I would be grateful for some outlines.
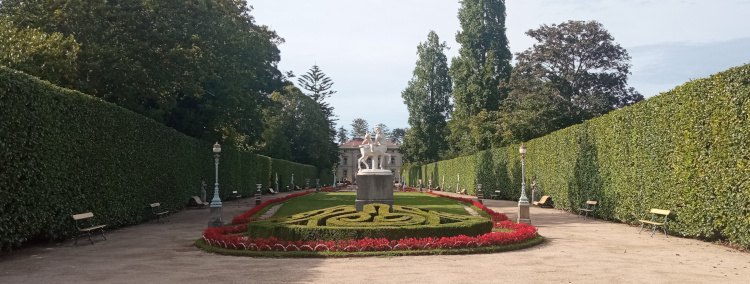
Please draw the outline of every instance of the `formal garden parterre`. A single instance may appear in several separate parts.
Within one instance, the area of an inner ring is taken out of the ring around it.
[[[368,204],[363,212],[358,212],[350,205],[337,206],[286,216],[261,219],[256,216],[270,205],[286,201],[299,196],[311,194],[328,194],[309,191],[268,201],[233,219],[233,224],[223,227],[206,229],[196,245],[208,251],[234,255],[288,257],[327,257],[350,256],[478,253],[511,250],[532,246],[543,241],[534,226],[510,222],[505,214],[496,212],[473,200],[445,196],[435,193],[431,195],[424,193],[407,193],[415,196],[436,197],[443,199],[447,197],[479,209],[491,218],[468,216],[423,209],[417,207],[394,205],[393,212],[389,212],[387,205]]]

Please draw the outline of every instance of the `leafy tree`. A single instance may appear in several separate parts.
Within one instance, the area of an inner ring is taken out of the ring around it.
[[[290,160],[305,164],[314,165],[322,169],[329,168],[333,164],[338,151],[337,145],[329,138],[327,122],[319,104],[295,87],[290,85],[271,95],[273,106],[265,109],[265,129],[263,133],[263,142],[256,145],[258,152],[264,155]]]
[[[401,144],[406,133],[407,129],[400,128],[396,128],[391,131],[390,142],[396,144]]]
[[[441,153],[449,148],[445,138],[448,132],[446,120],[451,110],[450,96],[452,89],[452,83],[449,74],[449,69],[444,51],[447,47],[445,42],[440,43],[438,35],[433,31],[428,34],[428,40],[417,47],[418,58],[412,77],[404,91],[402,91],[402,96],[409,112],[409,123],[411,127],[409,134],[403,138],[403,143],[400,147],[400,152],[404,155],[404,159],[408,162],[428,163],[438,161]]]
[[[12,22],[6,19],[0,18],[0,38],[4,39],[0,43],[0,64],[47,80],[57,85],[68,87],[75,80],[76,60],[80,46],[75,40],[72,35],[67,37],[60,33],[47,34],[37,28],[25,29],[16,28]]]
[[[333,84],[331,79],[320,69],[318,65],[313,65],[311,69],[306,73],[302,75],[298,78],[298,82],[301,88],[311,92],[309,95],[314,100],[319,103],[322,103],[325,99],[329,97],[337,91],[330,90]]]
[[[630,65],[630,56],[598,22],[570,21],[557,25],[543,25],[538,29],[527,31],[527,34],[539,42],[525,51],[516,55],[518,62],[513,72],[509,86],[515,89],[508,104],[507,108],[519,107],[519,112],[526,112],[529,119],[541,122],[544,127],[536,129],[526,129],[527,134],[513,135],[518,138],[537,137],[558,129],[573,125],[642,100],[643,96],[627,85]]]
[[[471,135],[471,126],[472,117],[478,115],[483,109],[492,112],[497,111],[501,103],[507,96],[508,90],[499,86],[510,77],[512,55],[508,47],[508,42],[505,32],[505,0],[462,0],[458,15],[462,30],[457,33],[456,40],[461,46],[459,50],[459,56],[452,60],[450,71],[454,84],[453,96],[455,106],[449,126],[451,131],[449,139],[451,150],[457,154],[468,154],[489,148],[492,144],[486,140],[476,140],[477,135]],[[485,132],[478,136],[486,136]]]
[[[361,118],[355,118],[351,124],[352,128],[352,136],[356,138],[362,137],[367,133],[369,132],[369,126],[366,120],[365,120]]]
[[[136,0],[131,1],[77,0],[64,1],[52,0],[3,0],[0,14],[13,21],[17,27],[29,27],[49,34],[60,33],[66,36],[73,36],[81,45],[77,60],[77,70],[72,88],[101,98],[150,117],[191,136],[211,141],[224,140],[236,146],[252,145],[260,136],[263,127],[261,110],[269,101],[270,94],[283,86],[282,75],[275,66],[280,59],[277,45],[284,41],[265,26],[256,25],[245,1],[225,0],[172,0],[158,1]]]
[[[348,131],[342,126],[340,127],[339,128],[337,134],[338,143],[341,144],[342,144],[346,143],[347,139],[347,133]]]

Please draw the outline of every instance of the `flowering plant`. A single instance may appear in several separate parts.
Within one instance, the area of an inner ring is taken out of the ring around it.
[[[450,237],[406,238],[395,240],[365,238],[361,239],[336,240],[290,241],[279,240],[274,237],[266,238],[251,238],[241,234],[248,230],[248,223],[261,218],[249,218],[267,205],[310,193],[313,191],[306,192],[297,193],[264,202],[245,213],[234,218],[232,223],[237,226],[229,226],[214,228],[207,228],[204,232],[202,237],[204,242],[209,245],[228,249],[262,251],[275,251],[346,252],[379,251],[421,250],[442,249],[456,249],[492,246],[515,243],[531,239],[538,236],[537,228],[530,225],[509,221],[507,215],[496,212],[477,202],[466,198],[448,196],[430,192],[430,194],[453,199],[469,203],[481,209],[491,215],[495,228],[502,228],[512,230],[508,232],[492,232],[473,237],[461,235]]]
[[[279,240],[274,237],[266,238],[250,238],[240,234],[248,229],[247,224],[241,225],[206,229],[203,234],[203,241],[209,245],[229,249],[263,251],[287,251],[348,252],[418,250],[471,248],[516,243],[536,237],[538,232],[535,227],[521,223],[515,223],[507,220],[495,223],[495,227],[509,229],[513,232],[493,232],[473,237],[461,235],[452,237],[432,238],[406,238],[398,240],[376,239],[369,238],[342,240],[287,241]]]
[[[308,194],[315,191],[306,191],[304,192],[296,193],[292,194],[282,197],[268,200],[254,207],[248,211],[238,216],[235,216],[232,221],[232,224],[237,225],[243,224],[247,224],[251,220],[251,216],[260,211],[267,206],[271,204],[287,200],[296,197]]]

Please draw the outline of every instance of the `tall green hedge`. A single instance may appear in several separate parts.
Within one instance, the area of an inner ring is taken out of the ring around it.
[[[318,170],[316,167],[278,159],[271,159],[271,174],[274,181],[273,186],[275,187],[276,174],[278,174],[279,191],[287,191],[287,186],[291,192],[295,186],[299,186],[301,188],[305,188],[305,179],[310,179],[310,187],[315,187],[315,180],[318,176]],[[294,175],[294,179],[292,181],[292,175]]]
[[[0,249],[7,250],[30,240],[47,240],[64,238],[76,233],[71,215],[91,211],[99,223],[107,224],[109,229],[139,223],[151,217],[147,204],[159,201],[165,209],[173,212],[184,208],[191,196],[200,194],[201,179],[207,182],[207,198],[212,200],[215,175],[211,144],[193,139],[144,117],[96,98],[55,86],[19,72],[0,66],[0,197]],[[225,148],[222,152],[219,167],[220,197],[229,198],[235,190],[246,196],[254,193],[256,183],[261,183],[265,188],[271,185],[272,159]],[[286,174],[296,173],[300,178],[317,175],[317,168],[273,159],[274,169],[283,168]]]
[[[587,200],[598,200],[597,217],[634,224],[639,219],[647,218],[650,208],[672,209],[668,231],[673,234],[712,240],[724,240],[750,248],[750,118],[750,64],[719,73],[708,78],[691,81],[670,91],[628,107],[528,142],[525,171],[528,197],[532,180],[537,180],[540,195],[550,195],[553,199],[555,207],[575,211]],[[467,182],[467,189],[473,184],[482,183],[485,190],[499,189],[505,199],[518,200],[521,184],[518,144],[504,148],[488,150],[469,156],[422,166],[425,177],[446,175],[446,184],[460,172],[462,183],[465,176],[473,176],[475,181]]]

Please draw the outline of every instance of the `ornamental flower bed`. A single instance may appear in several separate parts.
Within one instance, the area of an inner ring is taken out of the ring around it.
[[[250,238],[240,234],[248,229],[247,224],[237,226],[213,228],[208,228],[203,234],[203,241],[209,245],[228,249],[262,251],[297,251],[320,252],[347,252],[380,251],[424,250],[441,249],[458,249],[482,247],[516,243],[536,237],[537,233],[536,227],[507,220],[495,223],[495,227],[513,230],[512,232],[493,232],[474,237],[462,236],[435,238],[406,238],[398,240],[376,239],[366,238],[358,240],[335,240],[325,241],[321,240],[311,241],[284,241],[273,238]]]
[[[274,237],[267,238],[251,238],[241,234],[248,230],[248,223],[259,219],[250,217],[268,205],[313,192],[306,191],[267,201],[241,215],[234,218],[232,223],[237,226],[230,226],[205,229],[202,238],[207,245],[228,249],[258,251],[296,251],[319,252],[353,252],[376,251],[395,251],[473,248],[517,243],[534,238],[538,236],[537,228],[529,225],[509,221],[506,215],[494,211],[475,201],[464,198],[447,196],[435,193],[431,194],[470,203],[491,215],[495,228],[501,228],[511,230],[511,232],[492,232],[474,237],[461,235],[452,237],[432,238],[406,238],[395,240],[366,238],[362,239],[337,240],[291,241],[279,240]]]
[[[496,222],[507,221],[508,219],[507,215],[493,211],[482,204],[474,200],[460,197],[455,197],[451,196],[443,195],[433,192],[427,192],[427,193],[446,198],[457,200],[464,202],[469,203],[481,209],[485,212],[492,216],[492,220]]]
[[[304,192],[296,193],[288,195],[284,197],[268,200],[254,207],[250,210],[240,215],[233,218],[232,224],[237,225],[246,224],[250,221],[250,217],[256,213],[260,211],[267,206],[271,204],[287,200],[296,197],[308,194],[315,191],[306,191]]]

